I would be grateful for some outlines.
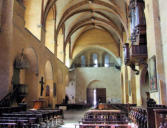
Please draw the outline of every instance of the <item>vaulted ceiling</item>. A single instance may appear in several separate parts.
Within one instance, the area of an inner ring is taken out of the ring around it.
[[[54,8],[56,12],[55,14],[56,20],[56,32],[55,36],[57,37],[58,33],[62,27],[63,29],[64,27],[65,39],[65,45],[70,41],[72,46],[73,45],[76,39],[86,31],[95,28],[101,29],[110,33],[117,43],[122,43],[123,36],[123,32],[127,32],[127,18],[126,14],[127,9],[125,0],[49,0],[45,0],[45,4],[46,6],[44,16],[44,20],[45,20],[49,11],[53,11]]]

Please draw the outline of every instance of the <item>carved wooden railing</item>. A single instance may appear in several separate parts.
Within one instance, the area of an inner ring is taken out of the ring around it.
[[[0,102],[0,107],[7,107],[12,106],[10,105],[14,102],[16,95],[17,97],[19,87],[17,86],[13,91],[8,93]]]
[[[146,44],[144,45],[145,44],[141,45],[131,45],[129,48],[129,44],[126,43],[124,46],[124,59],[125,65],[130,65],[131,63],[135,64],[136,63],[142,63],[142,60],[143,62],[146,58],[147,60],[147,46]]]
[[[23,100],[22,99],[26,96],[26,91],[23,91],[23,87],[24,89],[26,85],[16,85],[13,90],[13,91],[8,93],[0,102],[0,107],[10,107],[14,102],[19,103]]]
[[[131,38],[130,39],[132,43],[136,45],[147,44],[146,31],[146,26],[144,25],[138,25],[140,26],[136,26],[132,34],[131,33]]]
[[[130,52],[130,57],[135,59],[146,58],[147,56],[147,46],[145,45],[131,45]]]

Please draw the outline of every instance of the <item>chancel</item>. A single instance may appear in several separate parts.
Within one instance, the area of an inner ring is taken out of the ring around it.
[[[167,53],[166,46],[167,38],[166,34],[167,30],[167,1],[163,0],[0,0],[0,127],[6,128],[11,127],[16,128],[20,127],[41,128],[52,128],[56,127],[65,128],[145,128],[167,128],[167,123],[167,64],[166,57]]]

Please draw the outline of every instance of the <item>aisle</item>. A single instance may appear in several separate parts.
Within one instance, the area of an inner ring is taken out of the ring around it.
[[[83,117],[85,112],[89,110],[88,109],[84,109],[82,110],[70,110],[64,111],[64,125],[63,125],[59,128],[75,128],[75,125],[77,125],[79,120],[81,120]],[[78,128],[77,126],[76,128]]]

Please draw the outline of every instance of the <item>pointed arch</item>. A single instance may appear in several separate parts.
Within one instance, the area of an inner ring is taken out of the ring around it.
[[[24,17],[25,22],[25,26],[34,36],[40,40],[41,38],[41,28],[42,28],[41,24],[42,8],[42,0],[24,0],[25,12],[25,19]]]

